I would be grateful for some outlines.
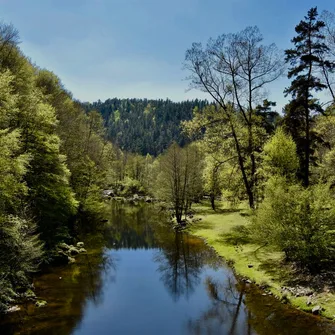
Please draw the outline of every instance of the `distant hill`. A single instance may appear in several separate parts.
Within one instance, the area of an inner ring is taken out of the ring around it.
[[[202,108],[208,104],[208,100],[200,100],[196,99],[191,101],[173,102],[168,99],[164,100],[132,99],[120,99],[114,98],[109,99],[104,102],[99,101],[92,103],[84,103],[83,106],[88,111],[93,109],[101,113],[105,121],[105,125],[108,131],[108,138],[122,149],[131,152],[139,153],[143,155],[148,153],[155,156],[163,152],[174,140],[183,147],[189,140],[182,134],[180,125],[181,121],[192,119],[192,112],[195,107]]]

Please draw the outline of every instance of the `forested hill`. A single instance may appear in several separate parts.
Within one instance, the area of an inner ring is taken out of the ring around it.
[[[84,103],[84,107],[88,111],[93,109],[99,111],[103,116],[108,133],[108,138],[122,149],[130,152],[139,153],[144,155],[148,153],[155,156],[163,152],[174,140],[181,146],[187,143],[188,139],[181,131],[180,125],[181,121],[192,119],[192,112],[195,107],[203,108],[209,102],[205,100],[197,100],[178,102],[173,102],[168,99],[164,100],[132,99],[120,99],[114,98],[109,99],[104,102]]]

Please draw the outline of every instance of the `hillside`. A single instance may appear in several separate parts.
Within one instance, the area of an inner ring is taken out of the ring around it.
[[[171,100],[125,99],[112,98],[104,102],[84,103],[84,108],[88,111],[94,109],[102,114],[107,129],[108,139],[118,146],[123,150],[144,155],[148,153],[155,156],[161,153],[168,148],[171,143],[175,140],[181,146],[185,145],[188,141],[187,137],[181,133],[180,122],[186,120],[192,119],[192,112],[195,107],[203,108],[209,103],[205,100],[197,100],[178,102],[172,102]]]

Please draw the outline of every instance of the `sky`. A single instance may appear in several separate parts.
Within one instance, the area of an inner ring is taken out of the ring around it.
[[[21,49],[37,65],[52,71],[60,77],[66,89],[72,92],[74,97],[83,101],[97,101],[115,97],[122,98],[169,98],[174,101],[197,98],[209,98],[205,93],[195,90],[188,91],[187,71],[183,70],[185,52],[193,42],[205,42],[211,37],[215,38],[221,34],[238,32],[248,26],[258,25],[263,35],[265,44],[276,43],[281,50],[291,47],[290,39],[295,35],[294,28],[311,7],[318,6],[319,13],[324,9],[335,11],[335,2],[328,0],[172,0],[167,1],[159,0],[0,0],[0,19],[7,23],[11,23],[20,31]],[[269,99],[277,102],[280,107],[286,102],[282,91],[290,82],[283,77],[268,88]]]

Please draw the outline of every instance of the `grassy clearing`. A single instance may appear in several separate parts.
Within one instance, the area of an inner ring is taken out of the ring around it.
[[[334,293],[327,290],[320,292],[313,296],[311,305],[306,304],[307,300],[307,296],[296,297],[289,293],[283,293],[281,289],[284,286],[289,286],[302,285],[295,275],[292,267],[283,263],[283,254],[275,251],[268,247],[254,244],[246,239],[239,239],[235,233],[236,229],[243,230],[243,227],[247,228],[250,223],[248,210],[242,206],[235,210],[229,209],[225,204],[221,203],[216,212],[212,210],[209,203],[204,202],[193,206],[197,216],[202,220],[192,224],[189,228],[190,233],[202,238],[232,265],[237,275],[248,278],[255,283],[265,287],[280,299],[285,298],[294,306],[302,310],[310,312],[314,306],[319,305],[324,308],[322,315],[333,320],[335,313],[335,297]]]

